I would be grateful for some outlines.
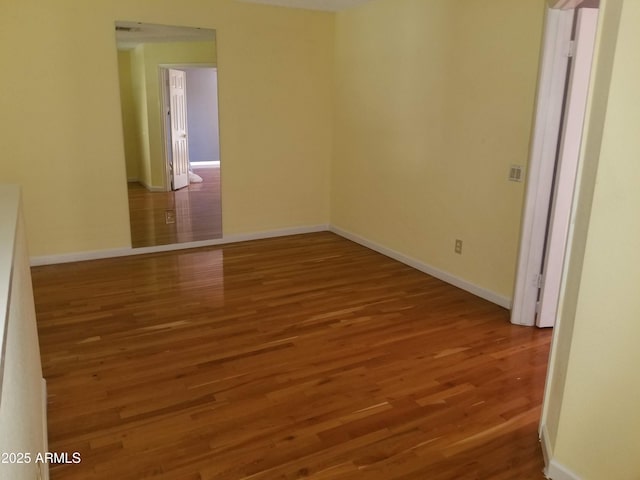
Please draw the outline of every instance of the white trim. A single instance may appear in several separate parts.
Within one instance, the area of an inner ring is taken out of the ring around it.
[[[31,257],[30,262],[31,266],[38,266],[92,260],[111,258],[144,254],[179,250],[218,245],[285,236],[320,232],[329,230],[329,225],[314,225],[316,226],[297,227],[275,230],[225,236],[219,239],[206,240],[148,247],[134,248],[130,247],[126,248],[81,252],[57,255]]]
[[[549,357],[542,407],[540,427],[541,433],[547,421],[548,407],[550,400],[553,379],[555,378],[557,366],[558,336],[558,328],[553,334]],[[578,203],[578,194],[581,190],[580,183],[582,176],[581,172],[584,166],[583,158],[579,160],[574,190],[574,196],[572,210],[570,214],[570,222],[567,241],[567,248],[570,249],[573,244],[576,210]],[[558,311],[562,311],[562,300],[565,295],[566,284],[567,280],[565,275],[562,281],[560,288],[561,288],[559,298]],[[566,271],[570,257],[567,252],[564,259],[565,263],[563,267]],[[561,316],[556,320],[556,327],[561,323]]]
[[[358,235],[332,225],[318,225],[231,235],[218,239],[157,246],[151,247],[114,249],[82,252],[58,255],[31,257],[31,266],[38,266],[137,255],[228,244],[254,240],[329,231],[375,251],[468,292],[507,309],[511,308],[511,299],[486,289],[389,248],[383,246]]]
[[[139,179],[138,182],[139,183],[150,192],[165,192],[165,188],[161,186],[154,186],[150,185],[143,181],[144,180]]]
[[[416,269],[491,302],[507,309],[511,308],[511,299],[471,283],[442,270],[438,269],[423,262],[386,247],[353,233],[332,225],[329,230],[336,234],[373,250]]]
[[[553,457],[550,462],[547,466],[543,472],[546,478],[553,480],[583,480],[578,475],[559,462]]]
[[[581,477],[559,462],[552,455],[551,447],[548,442],[548,432],[545,424],[543,425],[540,431],[540,439],[545,465],[543,472],[546,478],[553,480],[581,480]]]
[[[560,132],[561,117],[564,100],[568,61],[568,53],[573,23],[574,11],[547,9],[546,15],[543,50],[541,61],[535,121],[528,167],[524,209],[522,219],[521,236],[511,318],[511,323],[523,325],[534,325],[536,305],[538,298],[538,277],[541,270],[556,154]]]
[[[556,171],[555,189],[550,218],[545,258],[543,287],[540,292],[540,310],[535,324],[540,327],[553,327],[556,321],[558,305],[563,277],[564,266],[570,254],[570,245],[567,241],[569,234],[571,214],[577,175],[579,169],[582,135],[587,106],[587,102],[594,52],[599,9],[582,8],[577,11],[577,21],[575,27],[575,43],[576,47],[569,79],[565,110],[565,116]]]
[[[43,452],[49,452],[48,437],[48,428],[47,387],[46,379],[42,378],[41,380],[42,388],[42,422],[43,444]],[[49,472],[49,465],[46,461],[40,464],[42,476],[42,480],[49,480],[50,477]]]

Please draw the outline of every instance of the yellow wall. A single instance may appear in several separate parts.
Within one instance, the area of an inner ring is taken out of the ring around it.
[[[126,132],[127,125],[123,123],[123,131],[125,146],[125,155],[128,155],[127,145],[127,141],[130,135],[134,135],[135,145],[130,147],[136,155],[135,160],[137,163],[138,181],[147,186],[151,187],[151,175],[150,156],[149,133],[146,72],[144,58],[144,49],[143,45],[139,45],[135,49],[130,51],[130,73],[132,103],[133,124],[130,131]],[[120,88],[122,91],[122,84]]]
[[[574,225],[569,251],[569,263],[561,291],[558,309],[560,320],[556,325],[550,361],[549,377],[542,420],[546,428],[546,436],[551,448],[554,448],[558,428],[573,333],[577,299],[580,289],[580,282],[596,175],[602,140],[602,133],[605,120],[612,69],[616,45],[621,5],[621,0],[609,0],[600,7],[598,33],[596,39],[592,74],[581,154],[581,168],[578,176]]]
[[[470,2],[458,0],[379,0],[338,14],[336,24],[336,76],[334,154],[332,170],[332,224],[510,299],[512,293],[524,186],[507,180],[510,165],[527,163],[544,8],[543,0]],[[454,254],[454,239],[463,239],[463,256]]]
[[[555,333],[571,343],[568,351],[554,359],[554,364],[566,360],[565,378],[549,401],[560,405],[552,451],[557,460],[582,478],[618,480],[640,478],[640,458],[637,453],[640,442],[640,416],[638,412],[640,351],[636,341],[640,336],[640,298],[637,293],[640,282],[640,217],[637,213],[640,206],[640,139],[637,129],[640,124],[640,65],[637,47],[640,43],[640,3],[635,0],[607,0],[601,36],[601,49],[596,66],[596,79],[586,141],[585,166],[576,221],[576,229],[568,275],[568,286],[563,301],[561,326],[571,325],[570,334],[561,330]],[[622,5],[619,28],[617,24],[620,5]]]
[[[162,141],[162,117],[160,113],[160,104],[161,92],[158,67],[162,64],[201,64],[216,65],[216,45],[214,41],[205,42],[152,43],[139,46],[142,50],[144,59],[144,72],[148,127],[148,155],[143,159],[148,165],[150,177],[144,182],[149,186],[167,189]]]
[[[118,51],[120,95],[123,113],[123,127],[127,178],[135,178],[149,188],[163,190],[167,189],[162,141],[162,119],[160,113],[160,98],[162,93],[159,82],[159,65],[199,64],[216,65],[216,46],[214,41],[203,42],[175,42],[142,44],[130,51]]]
[[[0,0],[0,59],[15,73],[0,76],[0,105],[3,109],[1,142],[0,181],[22,184],[31,256],[38,256],[126,247],[130,245],[124,153],[114,29],[116,20],[213,28],[217,30],[220,97],[223,210],[223,228],[226,235],[306,225],[327,224],[329,219],[329,160],[331,153],[331,94],[333,38],[333,15],[326,13],[253,5],[229,0],[172,2],[167,0],[113,0],[79,1]]]
[[[139,176],[140,151],[133,90],[131,67],[132,60],[131,55],[132,51],[118,51],[118,66],[123,129],[127,180],[137,180]]]

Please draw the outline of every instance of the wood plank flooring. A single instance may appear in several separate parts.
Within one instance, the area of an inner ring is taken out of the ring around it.
[[[542,479],[543,464],[537,433],[551,331],[509,325],[507,311],[328,232],[176,252],[33,268],[33,278],[44,372],[48,385],[50,451],[81,453],[80,465],[51,465],[52,480],[130,479],[187,480],[271,480],[282,479],[349,480]]]
[[[134,182],[128,183],[128,195],[132,246],[136,248],[222,238],[222,223],[220,177],[220,168],[217,166],[208,168],[193,168],[194,172],[203,178],[203,183],[193,183],[181,190],[169,192],[150,192],[141,184]]]

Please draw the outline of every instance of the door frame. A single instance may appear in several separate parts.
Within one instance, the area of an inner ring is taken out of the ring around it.
[[[573,200],[580,164],[579,159],[597,29],[599,11],[597,7],[572,10],[547,9],[542,60],[537,107],[522,225],[521,240],[511,320],[515,324],[544,327],[555,326],[564,266],[567,255],[567,240],[571,233],[571,216]]]
[[[162,152],[164,163],[164,191],[172,191],[171,186],[171,172],[169,166],[172,159],[171,144],[171,127],[168,116],[168,112],[170,112],[169,77],[169,69],[176,69],[212,68],[217,70],[217,65],[210,63],[199,63],[195,64],[158,64],[158,75],[160,87],[159,106],[161,114]],[[219,93],[215,92],[216,96]]]
[[[537,309],[545,244],[553,184],[553,179],[560,133],[569,61],[569,53],[575,11],[547,8],[545,19],[541,65],[539,77],[535,117],[527,176],[527,183],[521,229],[520,244],[510,322],[518,325],[534,326]]]
[[[565,260],[570,254],[570,245],[569,238],[573,219],[572,210],[580,166],[580,155],[591,75],[599,13],[598,8],[581,8],[576,10],[575,33],[575,45],[565,104],[565,117],[558,156],[558,164],[554,183],[556,188],[550,213],[543,272],[543,282],[540,293],[540,306],[536,322],[537,327],[553,327],[556,321],[563,279]]]

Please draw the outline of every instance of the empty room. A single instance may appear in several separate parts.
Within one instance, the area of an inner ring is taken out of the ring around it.
[[[6,68],[0,84],[3,111],[0,170],[0,480],[66,479],[257,480],[312,478],[317,480],[574,479],[640,479],[639,349],[640,221],[640,135],[639,2],[629,0],[188,0],[178,3],[161,0],[1,0],[0,49]]]

